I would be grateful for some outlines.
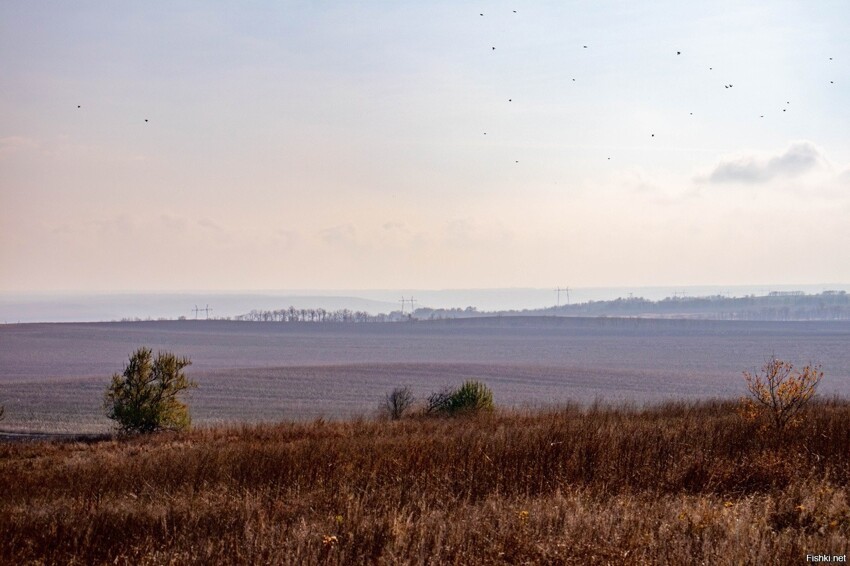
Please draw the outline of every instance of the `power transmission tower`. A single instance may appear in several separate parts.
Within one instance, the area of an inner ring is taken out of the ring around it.
[[[194,309],[190,309],[194,312],[195,318],[196,321],[198,317],[198,313],[203,309],[199,309],[197,305],[195,305]]]
[[[205,309],[200,309],[204,311],[206,315],[206,319],[209,320],[209,314],[213,309],[210,308],[208,304],[207,304]]]
[[[406,300],[403,295],[401,299],[400,298],[401,306],[401,313],[403,316],[404,312],[404,306],[407,300]]]
[[[410,304],[410,310],[412,316],[415,312],[415,305],[417,301],[411,295],[411,297],[408,301]]]
[[[555,290],[557,298],[556,301],[556,308],[560,306],[560,296],[561,292],[565,292],[566,296],[566,304],[568,305],[570,304],[569,291],[569,287],[563,288],[557,287]]]

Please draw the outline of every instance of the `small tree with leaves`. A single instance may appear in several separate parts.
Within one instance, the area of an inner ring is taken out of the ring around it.
[[[122,374],[114,374],[105,394],[104,403],[107,417],[116,421],[119,431],[125,434],[142,434],[168,430],[184,430],[190,426],[191,421],[187,405],[177,398],[181,393],[197,386],[195,382],[189,380],[183,370],[192,363],[187,357],[178,357],[169,352],[160,352],[154,357],[151,349],[142,347],[135,351],[131,356]]]
[[[765,363],[761,370],[755,373],[743,372],[750,398],[743,399],[743,408],[746,415],[755,418],[763,415],[777,433],[783,431],[789,423],[795,422],[799,414],[815,394],[818,386],[823,377],[820,365],[807,365],[798,371],[791,363],[772,356]]]

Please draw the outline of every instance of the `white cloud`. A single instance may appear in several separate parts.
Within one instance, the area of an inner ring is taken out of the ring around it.
[[[783,153],[769,157],[755,155],[751,154],[725,158],[708,174],[697,178],[697,182],[758,184],[763,183],[776,179],[792,179],[826,165],[826,160],[821,150],[811,142],[805,141],[792,143]]]
[[[351,224],[343,224],[324,229],[319,231],[318,235],[321,241],[327,245],[334,246],[350,246],[356,243],[356,228]]]

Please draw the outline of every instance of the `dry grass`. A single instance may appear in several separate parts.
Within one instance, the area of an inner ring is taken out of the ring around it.
[[[551,564],[740,564],[804,563],[806,553],[847,554],[850,535],[850,403],[835,400],[812,405],[801,424],[779,440],[738,416],[734,403],[669,404],[648,409],[573,407],[538,413],[500,413],[460,419],[412,418],[394,422],[368,421],[250,426],[199,430],[187,434],[99,442],[7,443],[0,446],[0,563],[150,564],[183,563],[331,564],[520,563]]]

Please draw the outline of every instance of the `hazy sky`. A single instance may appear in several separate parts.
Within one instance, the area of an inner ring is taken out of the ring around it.
[[[212,289],[531,287],[849,282],[850,272],[850,14],[846,1],[583,2],[372,2],[40,2],[5,0],[0,12],[0,292]]]

